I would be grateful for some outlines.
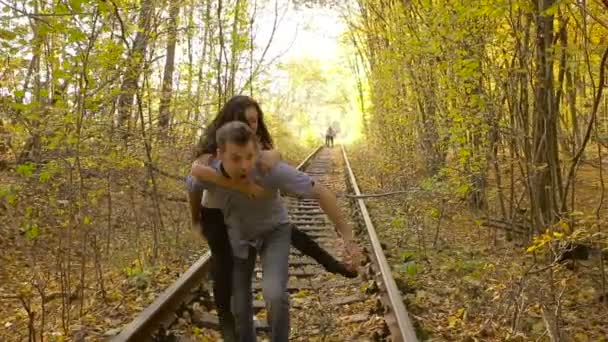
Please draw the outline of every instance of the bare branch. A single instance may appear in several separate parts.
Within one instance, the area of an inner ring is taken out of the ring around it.
[[[568,192],[572,182],[572,178],[575,170],[578,165],[590,138],[592,130],[597,118],[597,113],[605,84],[605,75],[606,63],[608,59],[608,46],[604,51],[600,64],[599,79],[599,83],[597,91],[595,95],[591,116],[583,141],[573,160],[569,170],[565,187],[561,210],[565,212],[567,201],[565,200],[568,196]]]
[[[577,1],[573,3],[582,11],[587,15],[593,19],[599,24],[605,28],[608,28],[608,22],[606,22],[602,19],[598,17],[590,11],[578,1]],[[608,0],[602,0],[607,7],[608,7]]]
[[[249,78],[240,89],[239,93],[249,86],[249,85],[253,80],[259,73],[265,57],[270,47],[275,35],[276,31],[278,27],[279,19],[278,10],[279,12],[278,5],[278,0],[275,0],[273,27],[268,41],[264,49],[261,57],[254,70],[250,75]],[[281,22],[287,11],[287,6],[281,17]]]
[[[114,10],[114,13],[119,23],[121,30],[121,32],[120,37],[123,42],[124,43],[127,50],[130,50],[130,45],[126,37],[126,31],[124,23],[121,16],[119,12],[118,6],[116,4],[114,0],[110,0],[110,2],[113,6]]]
[[[365,194],[357,195],[345,194],[342,196],[349,198],[359,199],[368,198],[374,198],[383,197],[400,194],[404,194],[415,193],[420,191],[419,189],[415,189],[413,190],[409,190],[395,191],[383,193],[375,194]]]

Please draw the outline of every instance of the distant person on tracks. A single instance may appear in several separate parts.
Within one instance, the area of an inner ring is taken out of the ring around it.
[[[326,147],[333,147],[334,143],[334,138],[336,134],[332,126],[329,126],[326,132]]]
[[[246,123],[256,134],[258,149],[264,150],[259,153],[259,167],[268,172],[280,159],[280,155],[276,150],[272,150],[273,142],[264,122],[263,113],[259,105],[252,98],[245,96],[235,96],[227,102],[218,115],[209,126],[198,145],[195,164],[202,180],[209,182],[256,197],[263,196],[265,192],[263,188],[252,182],[236,182],[217,173],[216,169],[204,165],[217,150],[216,137],[216,130],[225,123],[233,121],[240,121]],[[224,220],[218,201],[212,193],[199,191],[191,191],[189,195],[192,217],[193,227],[200,229],[202,222],[202,232],[208,242],[212,255],[212,271],[214,297],[225,341],[234,340],[234,320],[230,310],[230,299],[232,291],[232,253]],[[347,277],[357,276],[353,266],[341,263],[323,249],[311,238],[306,234],[292,225],[291,239],[293,245],[303,253],[311,257],[321,264],[329,272],[341,274]],[[203,203],[201,208],[201,198]]]

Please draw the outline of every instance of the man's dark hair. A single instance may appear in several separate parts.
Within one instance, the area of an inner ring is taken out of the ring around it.
[[[244,146],[249,142],[254,140],[255,135],[248,125],[242,122],[238,121],[233,121],[223,125],[217,130],[216,135],[216,140],[217,146],[221,149],[223,149],[227,143],[232,143],[240,146]]]

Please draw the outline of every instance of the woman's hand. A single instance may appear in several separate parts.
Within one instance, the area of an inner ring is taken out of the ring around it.
[[[267,151],[262,151],[260,154],[259,159],[259,163],[260,169],[262,173],[266,174],[281,160],[281,156],[279,152],[276,150],[271,150]]]
[[[192,166],[192,167],[199,166],[208,166],[213,159],[214,158],[213,155],[209,154],[204,154],[202,155],[193,161]]]
[[[201,230],[202,225],[201,224],[200,219],[192,219],[191,224],[191,228],[192,232],[200,232]]]

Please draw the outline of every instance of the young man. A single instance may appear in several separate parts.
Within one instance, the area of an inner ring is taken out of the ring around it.
[[[268,196],[253,199],[241,193],[222,188],[196,179],[202,171],[194,164],[188,183],[190,189],[208,189],[218,201],[226,222],[234,257],[233,281],[234,287],[234,312],[240,341],[255,341],[255,332],[253,324],[252,293],[252,279],[257,251],[261,256],[263,274],[262,289],[267,308],[272,340],[276,342],[288,341],[289,333],[289,307],[287,290],[288,272],[288,263],[291,231],[287,211],[280,198],[279,191],[318,199],[321,207],[335,225],[350,255],[358,258],[360,253],[352,238],[352,228],[340,215],[335,196],[323,186],[313,181],[309,176],[282,162],[277,163],[268,173],[262,173],[256,162],[257,149],[255,136],[246,124],[234,121],[226,124],[217,131],[218,157],[212,164],[223,176],[244,182],[253,181],[267,190]]]

